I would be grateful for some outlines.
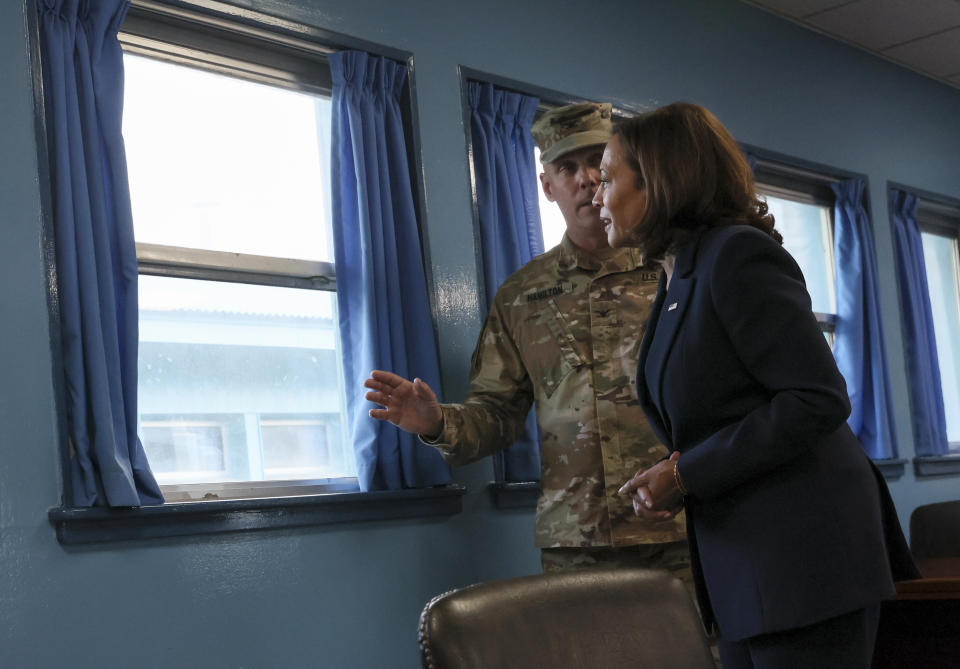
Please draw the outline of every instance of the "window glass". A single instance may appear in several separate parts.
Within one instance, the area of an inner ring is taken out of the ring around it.
[[[539,205],[544,246],[544,250],[549,250],[560,243],[566,228],[566,224],[558,206],[554,203],[549,201],[544,194],[539,181],[539,175],[542,171],[539,148],[535,146],[535,164],[538,170],[538,187]]]
[[[774,216],[776,229],[782,234],[785,248],[791,253],[803,272],[814,311],[831,315],[836,312],[830,208],[824,205],[801,202],[766,194],[765,198],[770,212]]]
[[[217,473],[211,480],[262,480],[284,478],[336,477],[355,476],[353,459],[348,453],[338,418],[342,399],[336,335],[334,293],[321,291],[143,275],[140,279],[140,338],[138,402],[144,446],[153,468],[162,467],[165,482],[195,481],[199,470]],[[212,449],[215,429],[225,464],[218,468],[198,466],[196,458],[182,455],[193,448]],[[323,419],[278,421],[275,415],[312,416],[320,412],[338,417]],[[213,414],[221,417],[213,423],[207,417]]]
[[[947,436],[950,443],[960,442],[960,295],[958,291],[958,249],[956,238],[924,232],[921,236],[932,311],[946,417]]]
[[[227,469],[224,444],[224,425],[217,421],[198,420],[196,416],[191,419],[184,416],[161,416],[153,417],[146,415],[141,422],[141,434],[152,470],[159,483],[191,479],[210,480],[220,480],[225,477]]]
[[[324,167],[329,164],[328,138],[331,117],[329,99],[139,56],[125,54],[124,133],[137,242],[298,259],[330,261],[334,260],[325,222],[328,205],[323,191]]]
[[[261,418],[260,425],[263,450],[264,472],[272,478],[331,478],[343,476],[343,467],[334,444],[340,432],[339,414],[331,413],[324,415],[302,416],[296,414],[266,418]]]

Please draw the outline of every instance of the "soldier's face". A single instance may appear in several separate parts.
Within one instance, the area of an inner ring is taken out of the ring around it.
[[[600,220],[611,247],[630,246],[633,232],[641,222],[647,206],[646,190],[638,186],[636,172],[623,160],[622,147],[618,137],[614,135],[604,150],[600,166],[600,183],[592,202],[599,207]]]
[[[599,182],[599,166],[603,150],[603,145],[579,149],[563,155],[551,162],[544,165],[544,171],[540,176],[543,191],[548,200],[557,204],[565,220],[569,236],[576,243],[582,246],[595,248],[598,244],[606,246],[605,235],[600,225],[599,212],[593,205],[591,200]]]

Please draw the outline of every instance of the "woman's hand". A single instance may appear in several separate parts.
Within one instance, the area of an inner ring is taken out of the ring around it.
[[[653,520],[667,520],[672,518],[683,509],[683,494],[679,488],[674,470],[680,452],[674,451],[668,460],[660,461],[648,470],[639,470],[636,475],[620,488],[619,494],[630,495],[636,515]]]

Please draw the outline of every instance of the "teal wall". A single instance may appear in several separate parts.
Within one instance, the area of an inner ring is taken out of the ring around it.
[[[462,514],[442,520],[387,522],[66,549],[58,544],[45,514],[60,499],[59,449],[48,314],[31,69],[24,5],[14,1],[0,3],[0,204],[4,234],[0,252],[0,312],[0,422],[4,427],[0,448],[0,667],[109,667],[417,667],[416,620],[422,605],[433,595],[456,585],[538,571],[530,513],[494,511],[483,487],[493,474],[488,460],[457,471],[456,479],[470,488]],[[447,0],[247,0],[240,5],[414,53],[427,217],[425,227],[436,301],[445,394],[452,401],[463,395],[470,352],[480,323],[469,189],[457,65],[584,97],[611,100],[623,106],[642,107],[683,99],[700,102],[715,111],[741,142],[868,175],[881,274],[883,315],[902,456],[913,457],[901,332],[885,193],[887,179],[960,199],[960,92],[731,0],[611,1],[599,4],[554,0],[554,16],[545,18],[539,0],[492,0],[470,3]],[[917,504],[960,496],[960,477],[917,480],[909,473],[890,485],[904,522]]]

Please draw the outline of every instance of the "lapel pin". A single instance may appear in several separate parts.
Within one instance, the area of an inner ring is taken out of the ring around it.
[[[671,303],[668,307],[668,311],[672,311],[678,308],[678,303],[676,302],[673,303]]]

